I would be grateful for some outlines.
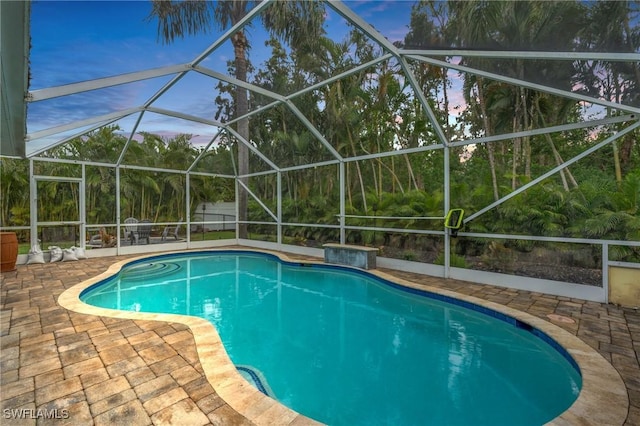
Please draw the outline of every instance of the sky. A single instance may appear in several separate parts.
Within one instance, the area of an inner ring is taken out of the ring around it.
[[[33,0],[31,12],[31,77],[29,91],[143,70],[190,62],[215,41],[222,32],[218,31],[177,41],[166,46],[156,38],[156,21],[149,19],[151,4],[149,0],[116,1],[76,0],[70,1]],[[30,103],[28,107],[28,133],[141,105],[173,77],[168,76],[79,94]],[[155,106],[212,119],[215,113],[213,102],[217,81],[194,73],[190,73],[157,102]],[[412,1],[373,1],[357,0],[344,3],[392,41],[402,40],[407,31]],[[178,133],[194,134],[194,142],[201,144],[208,142],[216,130],[210,126],[146,113],[141,124],[141,129],[169,137]],[[267,57],[269,52],[263,47],[266,33],[257,20],[249,30],[252,46],[249,56],[254,65],[259,66]],[[203,62],[203,66],[225,73],[227,61],[234,57],[230,42],[226,42]],[[325,27],[329,36],[335,41],[340,41],[349,32],[344,20],[332,10],[328,10]],[[136,116],[117,122],[127,130],[131,130]],[[41,141],[44,146],[51,142]]]
[[[223,31],[215,30],[210,33],[178,40],[168,45],[161,43],[156,36],[157,23],[150,18],[151,0],[69,0],[65,1],[33,0],[31,8],[31,24],[32,46],[30,57],[30,91],[172,65],[189,63],[220,37]],[[28,103],[27,130],[29,134],[62,125],[143,105],[174,76],[156,78],[37,102]],[[215,100],[217,80],[190,72],[158,100],[153,106],[213,120],[216,112]],[[413,0],[346,0],[345,5],[393,42],[403,40],[407,32]],[[201,146],[207,144],[219,129],[206,124],[196,123],[147,112],[137,129],[170,138],[180,133],[192,134],[194,144]],[[268,35],[257,18],[248,29],[251,44],[250,59],[255,67],[260,67],[271,53],[263,45]],[[200,65],[226,74],[227,62],[234,57],[231,42],[227,41],[203,61]],[[350,29],[345,20],[328,6],[325,25],[328,36],[335,41],[343,41]],[[75,136],[91,127],[87,126],[56,135],[28,142],[27,149],[30,154],[63,138]],[[455,122],[465,105],[461,90],[452,90],[447,94],[450,102],[449,120]],[[134,127],[138,114],[116,121],[127,136]],[[457,71],[449,69],[449,77],[455,89],[459,89],[462,81]],[[598,108],[597,114],[602,115],[603,108]]]

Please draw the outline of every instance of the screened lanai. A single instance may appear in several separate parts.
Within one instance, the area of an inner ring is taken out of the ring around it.
[[[601,302],[610,300],[610,267],[637,270],[640,259],[640,66],[639,2],[405,2],[236,2],[247,7],[219,18],[224,4],[197,2],[202,20],[187,26],[184,17],[153,2],[2,2],[2,230],[16,232],[21,249],[18,263],[26,263],[32,246],[80,246],[92,257],[211,247],[232,243],[320,257],[326,242],[378,247],[378,266],[411,272],[518,288]],[[150,227],[145,239],[138,238],[142,227]]]

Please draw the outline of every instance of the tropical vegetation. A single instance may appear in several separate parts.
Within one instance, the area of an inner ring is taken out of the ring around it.
[[[464,57],[452,68],[415,58],[374,62],[385,51],[355,27],[343,40],[333,41],[316,24],[323,11],[304,2],[278,2],[292,7],[264,15],[264,25],[272,34],[265,47],[272,53],[263,64],[250,63],[245,33],[233,36],[236,57],[228,70],[239,79],[284,96],[318,83],[317,87],[243,120],[234,120],[271,103],[272,99],[232,84],[220,83],[217,87],[218,120],[232,122],[239,135],[284,170],[280,195],[275,172],[242,179],[261,203],[248,201],[249,221],[274,222],[262,204],[275,213],[279,194],[282,198],[282,218],[285,223],[337,225],[340,202],[339,166],[330,164],[299,169],[295,166],[332,160],[325,143],[345,158],[345,213],[356,216],[346,220],[347,226],[394,228],[398,231],[348,230],[347,241],[401,250],[394,255],[410,259],[421,258],[415,252],[431,252],[433,262],[442,249],[441,235],[417,235],[409,230],[443,231],[442,220],[421,220],[416,217],[443,217],[445,206],[445,160],[449,168],[450,204],[472,214],[529,184],[549,171],[629,126],[625,123],[609,123],[548,133],[531,131],[592,118],[612,118],[624,113],[527,86],[510,84],[459,69],[470,67],[518,80],[543,83],[568,92],[577,90],[603,100],[636,106],[640,104],[640,64],[625,62]],[[639,52],[640,35],[634,3],[623,1],[590,3],[577,1],[452,2],[420,1],[413,5],[409,30],[399,48],[430,49],[453,46],[465,49]],[[465,231],[527,235],[640,241],[640,132],[635,130],[551,175],[469,222]],[[146,217],[156,222],[173,221],[186,215],[185,171],[198,157],[197,173],[189,174],[190,210],[195,222],[194,206],[203,201],[234,201],[234,180],[204,174],[243,175],[270,170],[268,166],[228,133],[208,152],[190,143],[191,134],[167,138],[145,133],[127,146],[122,165],[137,159],[137,166],[173,170],[153,173],[140,167],[120,169],[120,216]],[[209,24],[227,28],[246,16],[253,2],[219,2],[206,9],[203,2],[153,1],[153,15],[161,21],[160,34],[165,41],[205,29]],[[127,141],[117,126],[107,126],[47,152],[45,158],[116,162]],[[28,162],[2,158],[2,226],[29,224]],[[93,163],[85,168],[88,223],[116,223],[115,167]],[[538,246],[551,247],[546,243],[460,238],[453,248],[461,257],[499,255],[503,249],[528,254]],[[38,193],[48,221],[69,218],[78,212],[73,184],[47,183],[48,189]],[[306,244],[340,239],[338,229],[330,227],[287,227],[284,234]],[[36,174],[79,177],[83,170],[78,164],[38,161]],[[300,18],[289,23],[314,32],[312,49],[286,22],[292,15]],[[639,259],[638,249],[619,246],[613,257],[623,260]],[[374,63],[329,84],[319,85],[323,80],[370,62]],[[275,233],[275,226],[255,223],[249,230],[264,235]],[[509,134],[517,135],[488,143],[464,144],[469,140]],[[439,130],[453,144],[447,159],[441,145]],[[198,6],[197,21],[177,5]],[[428,103],[422,103],[414,84],[422,91]],[[415,77],[415,83],[405,76],[408,68]],[[311,127],[301,121],[296,111],[307,118]],[[324,141],[309,129],[318,129]],[[300,22],[316,22],[307,28]],[[438,125],[429,118],[429,108]]]

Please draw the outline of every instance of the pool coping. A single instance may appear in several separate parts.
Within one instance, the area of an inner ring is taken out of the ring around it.
[[[148,254],[116,262],[104,272],[64,291],[58,298],[58,303],[64,308],[79,313],[114,318],[171,322],[181,323],[189,327],[193,334],[199,359],[207,379],[219,396],[232,408],[255,424],[262,425],[298,423],[309,424],[322,424],[285,406],[262,393],[243,378],[231,361],[214,326],[205,319],[175,314],[156,314],[121,311],[91,306],[80,301],[80,293],[120,271],[124,265],[149,258],[160,256],[192,253],[247,252],[269,254],[285,262],[326,265],[323,261],[295,260],[280,252],[250,248],[218,248],[174,251]],[[575,335],[547,321],[524,312],[496,303],[455,292],[409,281],[378,270],[364,270],[341,265],[339,268],[352,269],[408,288],[437,294],[470,303],[502,313],[525,323],[543,332],[563,347],[579,366],[582,377],[582,389],[577,399],[567,410],[547,424],[551,425],[600,424],[621,425],[625,422],[629,407],[629,397],[623,381],[616,369],[600,354]]]

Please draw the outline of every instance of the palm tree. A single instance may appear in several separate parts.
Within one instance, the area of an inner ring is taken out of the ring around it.
[[[151,16],[158,18],[158,34],[164,42],[171,42],[176,38],[208,31],[213,24],[223,30],[240,22],[257,2],[244,0],[224,1],[187,0],[183,1],[165,0],[152,0],[152,9]],[[265,28],[277,36],[287,41],[293,49],[305,49],[315,42],[323,32],[324,9],[321,3],[307,1],[276,1],[261,15]],[[249,44],[244,29],[240,29],[232,35],[231,40],[234,49],[236,78],[242,81],[247,81],[247,55]],[[244,117],[249,111],[247,92],[245,88],[237,86],[234,95],[235,117]],[[249,150],[244,144],[238,143],[238,173],[243,184],[248,184],[248,178],[241,177],[249,173]],[[239,215],[238,220],[242,222],[247,219],[248,193],[240,186],[238,205]],[[237,132],[244,140],[249,141],[249,118],[242,118],[237,123]],[[239,238],[247,238],[246,223],[239,225]]]
[[[583,233],[590,237],[616,239],[632,241],[637,241],[640,237],[640,173],[636,171],[627,174],[619,185],[616,192],[600,193],[590,207],[594,216],[583,221]],[[612,256],[616,260],[629,260],[640,255],[640,250],[636,247],[612,246]]]
[[[633,15],[638,13],[638,2],[634,2],[626,1],[605,1],[593,3],[589,9],[589,19],[581,38],[581,42],[586,48],[606,52],[624,52],[637,53],[640,48],[640,28],[636,25],[632,25]],[[579,77],[587,92],[595,96],[616,102],[632,104],[637,106],[640,102],[640,66],[637,62],[584,61],[581,65]],[[622,184],[622,165],[620,148],[615,140],[611,145],[613,153],[615,178],[618,184]],[[628,152],[632,147],[634,139],[632,134],[623,140],[622,151]],[[609,25],[614,21],[619,25]],[[609,110],[608,115],[613,113]]]

